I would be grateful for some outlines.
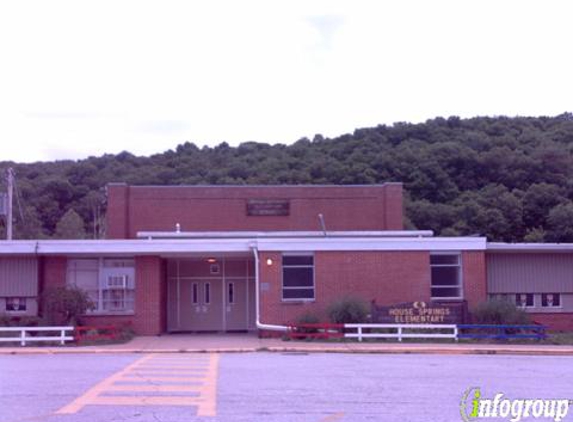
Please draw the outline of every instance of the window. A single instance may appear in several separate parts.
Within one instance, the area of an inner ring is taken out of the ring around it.
[[[282,296],[283,300],[314,300],[314,257],[311,255],[283,255],[282,260],[283,273],[282,288],[283,293]]]
[[[545,293],[541,295],[541,306],[544,307],[559,307],[561,306],[560,301],[560,294],[558,293]]]
[[[459,254],[430,254],[431,280],[431,297],[437,299],[462,299],[461,278],[461,263]]]
[[[234,304],[234,284],[233,282],[229,282],[228,285],[228,303],[230,304]]]
[[[534,294],[528,293],[519,293],[515,295],[515,303],[517,307],[523,307],[521,308],[530,307],[534,307]]]
[[[6,312],[24,312],[27,310],[26,303],[26,298],[24,297],[8,297],[5,299],[5,303],[6,307],[5,308]]]
[[[135,299],[135,272],[133,259],[72,259],[68,261],[67,278],[67,283],[78,287],[86,291],[96,306],[92,313],[114,313],[133,312]]]
[[[192,304],[197,304],[198,302],[198,285],[197,283],[193,283],[192,286]]]
[[[110,274],[112,275],[107,275],[107,277],[103,291],[103,310],[108,311],[121,311],[134,308],[129,303],[133,301],[133,297],[128,286],[128,276],[125,274]]]
[[[205,292],[205,298],[204,303],[206,304],[210,304],[210,283],[205,283],[204,287],[205,289],[204,294]]]

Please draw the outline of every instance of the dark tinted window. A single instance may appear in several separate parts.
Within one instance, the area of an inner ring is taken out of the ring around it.
[[[283,290],[283,299],[313,299],[314,297],[314,289],[287,289]]]
[[[283,287],[313,287],[313,268],[284,268],[283,273]]]
[[[283,274],[282,281],[283,299],[314,299],[314,260],[313,256],[304,255],[296,256],[283,256],[282,262],[283,264]]]
[[[432,288],[431,291],[432,297],[438,298],[442,297],[443,298],[455,298],[460,296],[460,293],[459,288]]]
[[[430,255],[430,261],[431,265],[458,265],[459,263],[459,255]]]
[[[459,267],[433,267],[431,270],[432,282],[432,286],[457,286],[459,282]]]
[[[313,256],[283,256],[283,266],[312,266],[313,264]]]

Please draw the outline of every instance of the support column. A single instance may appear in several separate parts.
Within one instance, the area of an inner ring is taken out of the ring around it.
[[[158,335],[164,332],[166,299],[165,301],[165,282],[163,274],[163,267],[162,258],[155,256],[141,256],[135,258],[136,270],[135,301],[135,308],[134,329],[137,335]]]

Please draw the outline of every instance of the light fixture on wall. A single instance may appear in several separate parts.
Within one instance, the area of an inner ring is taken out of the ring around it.
[[[267,258],[266,261],[267,266],[272,266],[273,264],[273,260],[271,258]]]
[[[207,261],[209,263],[215,263],[218,261],[214,258],[208,258]]]

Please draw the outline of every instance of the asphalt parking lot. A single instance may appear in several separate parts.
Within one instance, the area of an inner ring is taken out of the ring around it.
[[[8,355],[0,356],[0,422],[65,421],[165,421],[281,421],[324,422],[347,421],[461,421],[460,404],[464,394],[470,388],[479,388],[483,397],[503,393],[507,398],[556,399],[573,398],[573,358],[542,356],[417,355],[267,353],[195,354],[124,354]],[[573,420],[573,412],[562,420]]]

